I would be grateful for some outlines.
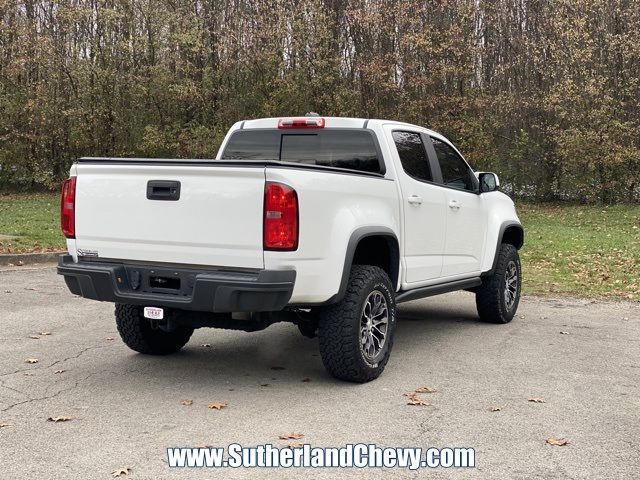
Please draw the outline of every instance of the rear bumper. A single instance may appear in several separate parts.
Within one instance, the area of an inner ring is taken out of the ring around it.
[[[61,255],[56,272],[65,277],[65,282],[71,293],[90,299],[109,302],[164,307],[207,312],[262,312],[282,310],[287,304],[292,294],[295,282],[296,272],[292,270],[230,271],[200,270],[160,265],[144,265],[110,262],[83,261],[75,263],[70,255]],[[165,288],[158,286],[164,284],[172,288]]]

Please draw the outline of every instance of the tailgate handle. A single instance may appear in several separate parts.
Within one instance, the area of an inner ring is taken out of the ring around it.
[[[148,200],[160,200],[177,201],[180,197],[180,187],[181,185],[179,181],[154,180],[152,181],[148,181],[146,195]]]

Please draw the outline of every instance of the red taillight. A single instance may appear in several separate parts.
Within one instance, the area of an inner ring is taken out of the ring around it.
[[[296,250],[298,245],[298,204],[297,195],[294,189],[286,185],[273,182],[267,182],[265,186],[263,233],[264,250]]]
[[[324,128],[325,124],[324,118],[320,117],[301,117],[299,118],[284,118],[279,120],[278,125],[278,129],[289,129],[293,128],[297,129],[308,128]]]
[[[61,223],[61,230],[65,237],[70,238],[75,238],[75,203],[76,181],[76,177],[71,177],[63,182],[61,193],[61,215],[60,219]]]

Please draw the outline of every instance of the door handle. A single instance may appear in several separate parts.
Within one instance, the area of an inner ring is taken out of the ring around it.
[[[422,197],[421,197],[417,195],[412,195],[408,197],[408,203],[412,204],[413,205],[418,205],[422,204],[423,200]]]
[[[449,203],[449,207],[455,210],[459,210],[462,205],[456,200],[451,200]]]

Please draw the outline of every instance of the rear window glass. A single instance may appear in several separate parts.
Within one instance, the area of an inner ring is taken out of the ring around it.
[[[280,133],[272,131],[238,131],[233,134],[226,147],[222,159],[245,160],[278,160],[280,147]]]
[[[326,130],[314,132],[307,131],[299,133],[284,132],[279,130],[239,130],[232,135],[222,155],[223,160],[274,160],[284,162],[323,166],[369,172],[381,173],[380,164],[373,135],[369,131],[339,130]]]

